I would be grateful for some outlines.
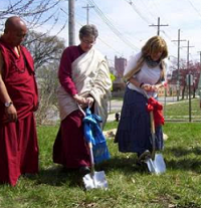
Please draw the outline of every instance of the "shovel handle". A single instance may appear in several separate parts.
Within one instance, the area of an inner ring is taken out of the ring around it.
[[[95,171],[94,166],[95,166],[94,161],[93,148],[93,146],[91,142],[88,143],[88,144],[90,151],[91,167],[91,175],[93,176]]]
[[[151,127],[152,141],[152,158],[154,161],[155,157],[155,150],[156,152],[155,147],[155,125],[154,120],[153,111],[150,111],[150,121]]]
[[[155,134],[155,125],[154,120],[153,111],[150,111],[150,115],[151,129],[151,133],[154,134]]]

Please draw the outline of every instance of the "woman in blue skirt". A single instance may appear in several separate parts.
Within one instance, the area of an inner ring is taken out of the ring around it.
[[[142,48],[140,53],[136,54],[129,62],[127,67],[124,73],[124,78],[127,82],[127,86],[125,92],[121,116],[116,135],[115,140],[118,144],[119,152],[133,152],[137,153],[140,159],[144,156],[149,154],[152,150],[152,146],[150,142],[151,131],[150,130],[150,115],[147,109],[147,103],[149,97],[157,98],[158,89],[165,85],[165,71],[166,65],[164,59],[168,56],[168,52],[167,45],[164,39],[159,36],[155,36],[150,38]],[[164,145],[163,144],[163,134],[161,125],[156,127],[156,150],[162,150]]]

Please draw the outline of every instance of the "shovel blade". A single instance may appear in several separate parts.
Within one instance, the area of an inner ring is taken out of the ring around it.
[[[106,177],[104,171],[97,172],[95,171],[93,175],[90,173],[84,176],[83,179],[84,184],[86,189],[88,190],[97,188],[106,189],[107,189],[108,185],[106,179]]]
[[[165,172],[166,171],[166,167],[162,154],[157,154],[156,153],[155,158],[153,161],[151,158],[149,158],[144,162],[147,164],[148,168],[151,173],[160,174]]]
[[[156,154],[155,156],[155,160],[154,161],[157,171],[158,174],[163,173],[166,171],[166,165],[163,157],[162,154]]]

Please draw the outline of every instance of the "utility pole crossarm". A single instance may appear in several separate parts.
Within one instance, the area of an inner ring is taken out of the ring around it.
[[[94,6],[90,6],[88,3],[86,7],[81,7],[85,9],[86,9],[87,13],[87,24],[89,24],[89,10],[92,8],[94,8]]]
[[[156,25],[153,24],[148,26],[156,26],[157,28],[157,34],[159,37],[160,33],[160,27],[163,26],[170,26],[168,24],[162,25],[164,24],[160,24],[160,17],[158,17],[158,24]]]

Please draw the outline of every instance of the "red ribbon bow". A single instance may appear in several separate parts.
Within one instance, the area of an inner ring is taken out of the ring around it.
[[[150,97],[148,100],[147,109],[148,112],[153,111],[154,120],[156,128],[159,125],[164,125],[164,121],[165,121],[164,119],[162,110],[163,108],[162,104],[161,104],[156,100],[154,98]]]

